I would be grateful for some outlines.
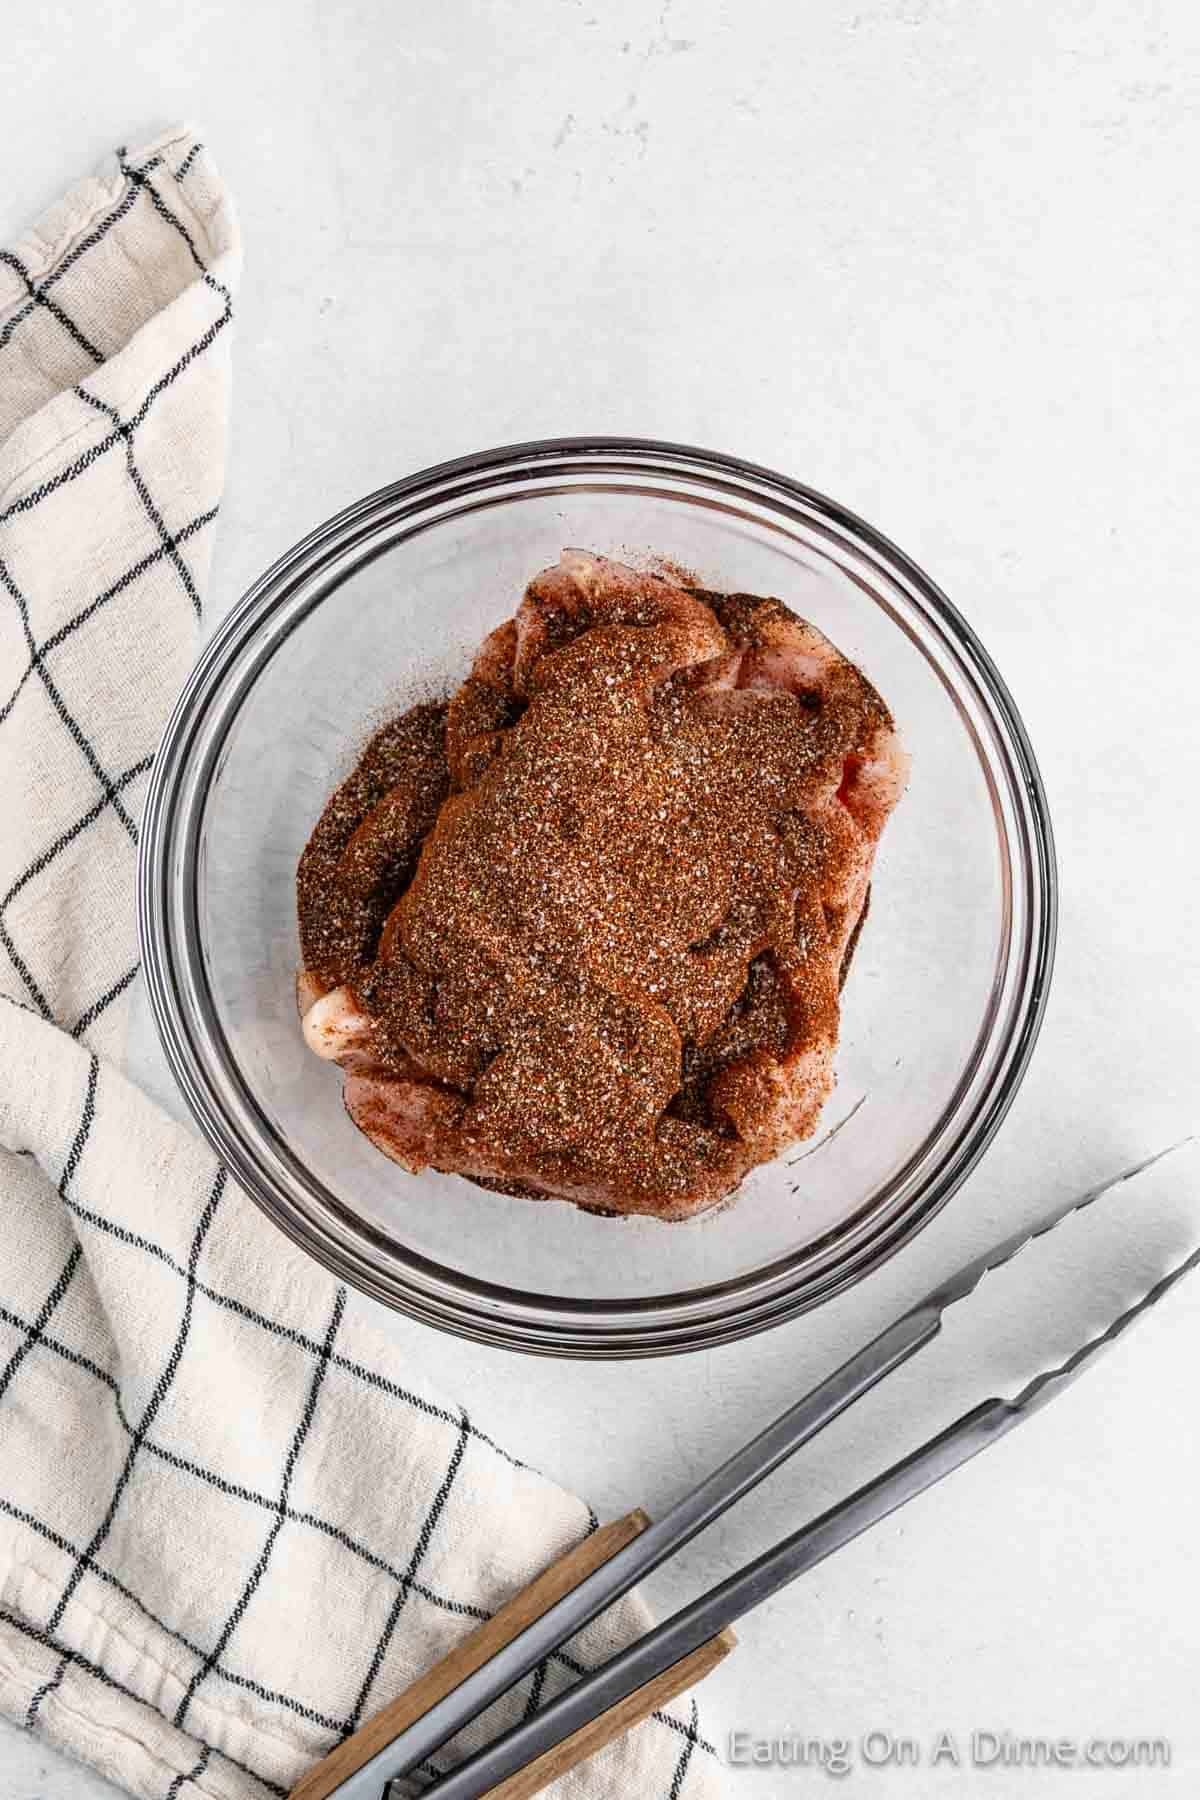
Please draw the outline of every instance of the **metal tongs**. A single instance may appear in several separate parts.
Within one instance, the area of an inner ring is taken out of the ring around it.
[[[402,1800],[396,1779],[423,1766],[436,1750],[608,1606],[703,1530],[844,1410],[938,1336],[947,1310],[972,1293],[986,1274],[1120,1183],[1160,1160],[1154,1156],[1041,1223],[976,1258],[894,1322],[652,1524],[639,1510],[594,1532],[300,1780],[288,1800]],[[1062,1391],[1106,1347],[1200,1262],[1199,1247],[1102,1331],[1026,1384],[1015,1397],[987,1397],[909,1455],[702,1595],[430,1786],[437,1800],[525,1800],[710,1671],[734,1645],[731,1623],[856,1536],[953,1471]]]

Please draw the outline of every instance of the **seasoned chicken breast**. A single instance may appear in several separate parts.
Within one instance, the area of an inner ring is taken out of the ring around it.
[[[713,593],[576,550],[532,581],[515,616],[486,639],[466,680],[446,706],[418,706],[379,732],[324,811],[298,867],[303,1032],[314,1053],[342,1064],[349,1115],[383,1152],[413,1172],[430,1165],[509,1192],[565,1199],[592,1210],[683,1218],[723,1200],[752,1168],[812,1133],[832,1087],[842,977],[866,908],[875,847],[907,780],[907,761],[888,710],[870,683],[822,634],[776,599]]]

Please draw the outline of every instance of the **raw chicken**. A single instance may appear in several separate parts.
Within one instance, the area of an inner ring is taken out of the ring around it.
[[[324,812],[297,872],[302,951],[298,996],[309,1047],[343,1066],[348,1113],[382,1151],[414,1172],[430,1165],[509,1192],[570,1200],[590,1210],[681,1218],[720,1202],[752,1168],[812,1132],[832,1087],[841,982],[865,910],[876,844],[907,779],[907,761],[886,708],[866,679],[815,629],[774,599],[711,593],[573,550],[531,583],[514,618],[490,634],[448,708],[418,707],[379,733]]]

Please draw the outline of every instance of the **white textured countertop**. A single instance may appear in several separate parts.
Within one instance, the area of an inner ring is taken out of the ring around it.
[[[497,0],[429,7],[105,2],[89,9],[21,9],[0,41],[7,157],[1,240],[109,147],[181,117],[199,120],[238,200],[248,260],[237,331],[231,479],[216,548],[214,613],[318,519],[386,480],[459,452],[540,435],[621,431],[724,448],[793,474],[863,513],[923,563],[974,623],[1013,688],[1043,762],[1064,874],[1060,960],[1049,1020],[1023,1093],[984,1164],[938,1221],[864,1289],[768,1337],[688,1360],[593,1368],[514,1360],[393,1323],[398,1342],[524,1457],[588,1494],[602,1516],[641,1501],[653,1512],[966,1251],[1196,1125],[1200,1114],[1200,953],[1196,933],[1200,515],[1196,507],[1200,19],[1184,2],[841,0],[799,8],[770,0]],[[1065,1402],[745,1622],[741,1649],[707,1684],[709,1719],[757,1735],[914,1736],[925,1767],[755,1771],[743,1789],[773,1800],[830,1786],[855,1800],[1052,1796],[1131,1800],[1200,1793],[1200,1543],[1193,1525],[1200,1461],[1194,1397],[1200,1298],[1187,1294]],[[658,1602],[695,1591],[905,1448],[887,1406],[843,1424],[651,1584]],[[964,1749],[972,1729],[1052,1736],[1167,1737],[1173,1766],[1136,1772],[972,1768]],[[2,1800],[96,1800],[110,1789],[0,1726]],[[965,1763],[927,1766],[940,1729],[956,1732]]]

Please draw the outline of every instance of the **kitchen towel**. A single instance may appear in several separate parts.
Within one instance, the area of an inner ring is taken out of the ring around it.
[[[139,813],[157,738],[194,652],[223,477],[230,348],[240,261],[236,221],[214,165],[193,132],[176,128],[72,189],[0,262],[0,1506],[0,1708],[148,1800],[242,1800],[285,1793],[300,1773],[597,1523],[586,1505],[507,1453],[464,1408],[430,1391],[369,1323],[367,1306],[289,1245],[227,1178],[207,1149],[122,1077],[120,1064],[136,958],[134,880]],[[555,1784],[563,1800],[702,1800],[721,1791],[720,1762],[685,1699]],[[604,1615],[421,1771],[411,1791],[647,1627],[646,1608],[632,1595]]]

